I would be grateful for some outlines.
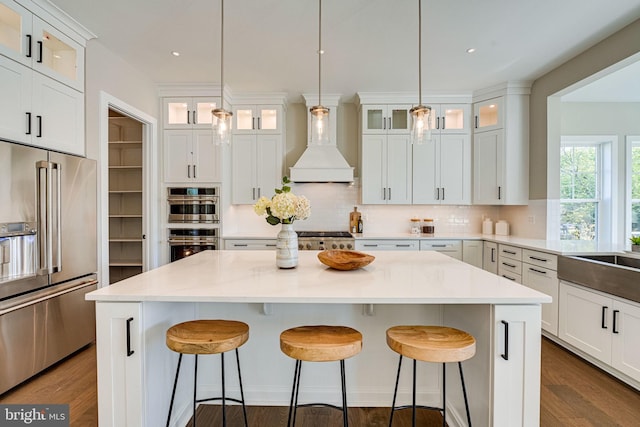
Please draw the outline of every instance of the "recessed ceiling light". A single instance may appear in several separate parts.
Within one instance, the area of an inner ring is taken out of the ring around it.
[[[477,50],[474,48],[469,48],[465,51],[468,53],[473,53]]]
[[[180,56],[180,53],[176,51],[172,51],[171,54],[176,57]]]

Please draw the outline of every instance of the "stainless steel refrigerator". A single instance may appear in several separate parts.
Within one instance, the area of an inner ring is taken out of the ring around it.
[[[95,318],[94,305],[84,300],[84,294],[97,288],[97,228],[96,161],[12,143],[0,141],[0,394],[91,342],[95,339]]]

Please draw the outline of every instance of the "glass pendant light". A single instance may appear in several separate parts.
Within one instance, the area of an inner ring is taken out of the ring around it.
[[[322,145],[330,143],[329,138],[329,109],[321,105],[321,57],[324,52],[321,47],[322,10],[322,0],[319,0],[319,35],[318,58],[318,105],[312,106],[309,110],[311,114],[311,145]]]
[[[422,0],[418,0],[419,18],[419,36],[418,41],[419,59],[419,101],[418,105],[410,109],[410,113],[412,121],[411,138],[411,142],[414,144],[422,144],[431,140],[431,115],[432,111],[431,107],[422,105],[421,95],[422,97],[421,67],[422,63],[421,58],[422,23],[421,12],[421,4]]]
[[[214,141],[215,145],[229,144],[230,142],[232,112],[226,111],[224,108],[224,32],[224,0],[221,0],[221,23],[220,27],[221,31],[221,103],[220,108],[212,109],[212,125]]]

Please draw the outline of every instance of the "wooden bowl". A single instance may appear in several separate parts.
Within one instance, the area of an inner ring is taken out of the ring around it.
[[[317,254],[319,260],[324,264],[332,268],[339,270],[355,270],[370,264],[376,257],[362,252],[350,250],[325,250]]]

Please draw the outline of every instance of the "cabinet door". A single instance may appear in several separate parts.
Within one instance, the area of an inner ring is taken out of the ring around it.
[[[504,143],[503,132],[499,130],[491,132],[486,132],[474,135],[474,204],[504,204],[502,183]]]
[[[256,169],[256,135],[234,135],[231,146],[232,154],[232,204],[252,204],[257,200]],[[270,197],[268,194],[264,197]]]
[[[470,133],[470,105],[466,104],[437,104],[431,105],[432,109],[431,122],[431,127],[435,133],[443,134],[448,133]]]
[[[282,139],[281,135],[258,135],[256,139],[257,154],[256,163],[256,178],[257,198],[262,196],[270,198],[275,194],[275,189],[281,187],[283,172],[282,168],[283,162],[282,143]]]
[[[97,367],[98,385],[99,425],[110,426],[140,426],[144,425],[143,415],[144,389],[142,362],[142,332],[141,303],[128,303],[96,302],[96,319]]]
[[[33,132],[32,122],[34,123],[35,118],[31,112],[32,86],[32,71],[26,67],[13,61],[0,57],[0,92],[2,95],[0,98],[0,138],[8,140],[26,143],[30,143]],[[0,7],[4,7],[1,3]]]
[[[441,135],[439,146],[439,159],[440,184],[439,199],[441,204],[454,204],[459,205],[471,203],[471,147],[469,135],[455,135]]]
[[[474,132],[483,132],[498,129],[502,129],[504,126],[504,98],[500,97],[480,102],[474,104]]]
[[[611,324],[610,319],[613,308],[611,298],[572,286],[561,281],[559,293],[559,327],[558,334],[561,339],[590,355],[606,363],[611,363]]]
[[[387,133],[392,134],[406,134],[410,131],[411,127],[410,115],[409,112],[412,106],[408,105],[387,105],[387,116],[386,121],[387,129]]]
[[[41,147],[84,156],[85,152],[84,135],[84,94],[39,73],[33,73],[32,124],[33,139],[32,143]]]
[[[484,242],[483,257],[483,269],[492,273],[497,274],[498,272],[498,247],[497,243],[493,242]]]
[[[387,204],[411,204],[412,190],[412,147],[409,135],[388,135],[387,140],[386,158],[387,166]]]
[[[387,123],[387,110],[386,105],[364,105],[362,108],[362,132],[370,134],[386,134],[388,126]]]
[[[386,204],[386,189],[387,185],[386,176],[386,136],[382,135],[364,135],[362,138],[362,153],[361,180],[362,204]]]
[[[481,269],[483,268],[483,252],[484,242],[481,240],[463,240],[462,258],[463,262],[474,266]]]
[[[613,304],[612,337],[612,347],[611,364],[615,368],[638,381],[640,381],[640,340],[637,339],[640,335],[640,307],[622,301],[614,300]]]
[[[33,68],[38,71],[79,91],[84,92],[84,49],[80,44],[39,18],[34,15],[33,22]]]
[[[193,161],[192,142],[193,134],[191,130],[168,130],[164,132],[164,178],[165,182],[190,182],[193,178]]]
[[[540,356],[541,346],[540,323],[540,306],[536,305],[529,306],[494,306],[494,327],[493,372],[494,378],[493,391],[493,421],[492,426],[509,426],[538,427],[540,418],[539,412],[540,392]]]
[[[210,130],[194,130],[193,133],[193,174],[194,181],[202,183],[209,182],[221,182],[221,147],[215,144],[213,138],[213,132]]]
[[[542,328],[553,335],[557,336],[558,332],[558,306],[559,284],[556,271],[537,266],[524,263],[522,270],[522,284],[552,297],[552,302],[547,304],[542,304]]]
[[[412,146],[413,153],[412,157],[413,201],[414,204],[440,204],[440,191],[438,151],[437,147],[439,144],[439,137],[435,137],[422,144]]]
[[[282,107],[277,105],[238,105],[233,107],[234,121],[233,129],[235,134],[250,133],[268,133],[277,134],[282,133]]]
[[[26,9],[11,0],[0,0],[0,54],[19,62],[27,66],[31,67],[33,54],[32,43],[36,42],[32,38],[32,14]]]

